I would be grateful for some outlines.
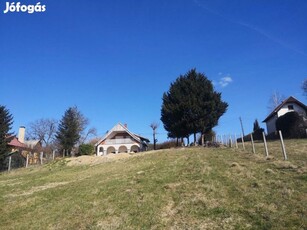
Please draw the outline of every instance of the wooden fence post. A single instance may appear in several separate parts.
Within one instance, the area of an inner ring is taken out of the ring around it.
[[[265,151],[267,158],[269,156],[267,144],[265,134],[266,133],[262,132],[265,149]]]
[[[282,150],[283,152],[284,160],[287,160],[287,158],[288,160],[287,155],[284,143],[282,134],[281,130],[279,130],[279,134],[281,142]]]
[[[8,169],[8,173],[11,169],[11,156],[9,156],[9,162]]]
[[[237,137],[236,134],[234,135],[236,148],[238,149]]]
[[[54,162],[55,157],[55,150],[53,150],[53,154],[52,152],[53,156],[52,157]]]
[[[242,142],[243,150],[245,150],[244,139],[243,135],[241,133],[241,138]]]
[[[40,155],[40,162],[42,166],[43,163],[43,152],[41,152]]]
[[[229,136],[230,142],[230,146],[232,149],[233,145],[232,138],[230,134]]]
[[[28,168],[29,158],[29,152],[26,157],[26,168]]]
[[[251,138],[252,148],[254,155],[255,153],[255,149],[253,137],[252,133],[250,134]]]

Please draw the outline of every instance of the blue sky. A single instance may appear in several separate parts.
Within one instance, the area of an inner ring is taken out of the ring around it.
[[[286,96],[293,96],[305,103],[307,98],[303,96],[300,86],[303,80],[307,78],[307,0],[272,0],[268,1],[236,0],[231,1],[223,0],[165,0],[161,1],[139,0],[94,0],[88,1],[82,0],[41,1],[41,5],[46,5],[46,11],[42,13],[4,13],[6,1],[0,0],[0,104],[5,105],[14,116],[13,132],[17,132],[19,125],[29,126],[29,123],[41,118],[51,118],[60,119],[68,107],[76,105],[90,121],[90,126],[98,129],[98,134],[102,135],[118,122],[127,123],[131,131],[151,138],[150,122],[160,122],[158,138],[159,142],[166,140],[166,133],[160,120],[161,99],[163,92],[167,91],[171,82],[192,68],[205,74],[214,84],[217,91],[222,92],[222,99],[229,103],[229,108],[215,129],[218,134],[240,133],[239,117],[242,116],[245,132],[251,131],[254,119],[263,120],[269,112],[267,108],[270,96],[275,90]],[[22,4],[36,4],[38,1],[21,1]]]

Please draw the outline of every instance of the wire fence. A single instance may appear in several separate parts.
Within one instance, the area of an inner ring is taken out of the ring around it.
[[[226,135],[217,135],[213,137],[213,141],[214,141],[224,146],[232,148],[241,149],[246,151],[250,151],[251,153],[256,154],[258,153],[263,154],[267,157],[269,157],[273,152],[276,153],[276,152],[281,153],[284,160],[288,160],[288,156],[285,144],[282,133],[279,129],[278,134],[280,145],[280,150],[276,149],[276,140],[272,142],[270,141],[269,143],[266,139],[266,136],[264,132],[262,132],[262,138],[257,138],[255,141],[252,132],[247,139],[244,135],[237,136],[236,134],[230,135],[232,134]],[[269,145],[270,143],[274,143],[274,145]]]
[[[53,151],[52,153],[36,152],[14,151],[16,152],[9,153],[5,155],[0,165],[0,171],[11,171],[11,170],[25,167],[28,168],[28,167],[42,165],[47,164],[59,158],[63,157],[63,154],[57,151]]]
[[[216,135],[212,136],[212,140],[206,142],[204,146],[211,147],[215,147],[222,146],[235,149],[242,150],[256,154],[262,154],[268,158],[271,156],[278,158],[283,158],[283,160],[288,160],[288,155],[286,145],[283,138],[282,132],[278,131],[279,140],[280,144],[276,144],[276,140],[267,142],[265,132],[262,132],[262,138],[259,138],[259,134],[255,140],[253,134],[249,134],[249,138],[246,138],[247,136],[233,134],[223,135]],[[15,151],[17,152],[10,153],[5,156],[0,165],[0,171],[9,171],[20,168],[42,165],[47,164],[57,159],[65,157],[65,152],[54,151],[50,153],[38,152],[26,152],[26,154],[22,151]]]

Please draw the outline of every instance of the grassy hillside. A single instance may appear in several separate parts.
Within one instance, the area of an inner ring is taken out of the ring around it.
[[[278,141],[270,143],[269,147],[273,157],[265,160],[261,144],[257,144],[258,154],[251,154],[248,144],[246,151],[226,148],[212,149],[200,148],[178,149],[153,152],[141,155],[95,165],[67,166],[64,160],[43,167],[18,170],[0,175],[0,229],[167,229],[171,228],[178,229],[307,229],[307,141],[286,141],[289,161],[283,162]]]

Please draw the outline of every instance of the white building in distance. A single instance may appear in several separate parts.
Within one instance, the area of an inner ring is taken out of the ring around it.
[[[106,135],[95,144],[96,150],[96,154],[97,156],[101,156],[109,154],[113,154],[126,153],[134,152],[134,153],[142,151],[146,151],[148,146],[147,144],[150,142],[148,139],[141,136],[133,133],[128,130],[127,125],[123,125],[119,123],[113,127],[110,131],[108,131]]]
[[[267,127],[267,132],[268,134],[272,133],[276,131],[276,120],[281,116],[289,112],[294,112],[294,111],[301,115],[306,116],[307,110],[307,109],[306,105],[295,98],[291,96],[285,100],[279,105],[267,116],[263,122],[265,122]]]

